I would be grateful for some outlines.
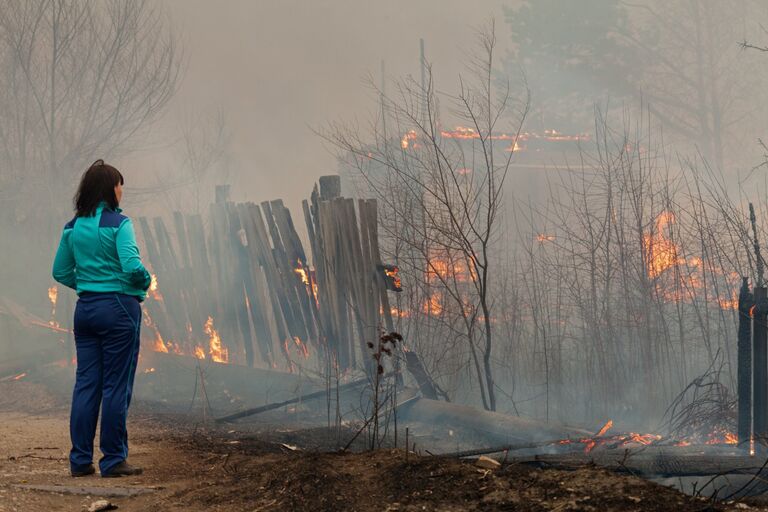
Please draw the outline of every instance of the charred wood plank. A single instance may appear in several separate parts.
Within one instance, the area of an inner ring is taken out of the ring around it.
[[[341,177],[338,175],[328,175],[322,176],[318,180],[320,188],[320,196],[322,200],[331,200],[341,196]]]
[[[221,335],[222,343],[232,353],[237,346],[243,343],[239,333],[239,329],[235,327],[237,323],[236,313],[233,297],[235,290],[233,268],[236,267],[231,249],[231,244],[229,238],[230,231],[225,202],[218,202],[211,205],[210,211],[211,215],[211,247],[213,266],[215,270],[214,289],[216,293],[216,301],[218,308],[214,324]]]
[[[425,370],[421,360],[416,353],[417,352],[409,351],[404,352],[407,371],[414,377],[423,396],[428,399],[437,400],[438,396],[435,385]]]
[[[307,335],[298,299],[293,288],[289,282],[295,278],[294,269],[295,262],[290,262],[277,225],[275,219],[271,204],[267,202],[261,202],[262,209],[272,241],[272,248],[273,256],[278,273],[282,296],[287,302],[284,312],[285,319],[291,336],[306,340]]]
[[[250,327],[250,313],[246,297],[247,290],[252,289],[252,280],[248,254],[246,233],[241,224],[235,203],[226,203],[226,208],[230,230],[230,237],[229,241],[233,252],[236,265],[233,269],[233,283],[232,298],[236,311],[235,311],[246,358],[246,364],[250,367],[254,367],[254,345]]]
[[[307,273],[307,264],[304,249],[295,230],[289,210],[283,205],[282,200],[275,200],[270,203],[273,216],[280,238],[280,242],[286,255],[284,284],[286,285],[286,291],[292,299],[292,305],[298,305],[294,311],[295,318],[302,324],[302,328],[306,333],[304,340],[316,340],[316,330],[314,326],[314,321],[307,291],[307,286],[297,272],[298,265]]]

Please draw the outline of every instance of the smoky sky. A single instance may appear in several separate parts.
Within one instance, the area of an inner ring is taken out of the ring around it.
[[[421,0],[402,1],[342,0],[312,1],[307,0],[251,1],[166,0],[160,3],[183,47],[186,63],[184,78],[161,123],[161,133],[170,141],[182,120],[219,111],[225,115],[231,139],[228,146],[227,174],[221,168],[212,180],[232,183],[232,199],[257,201],[282,198],[295,213],[310,192],[312,184],[320,175],[337,173],[336,159],[313,130],[333,120],[359,121],[361,125],[376,111],[376,100],[363,81],[367,74],[379,80],[382,59],[390,76],[419,75],[419,39],[424,37],[427,57],[432,64],[437,82],[449,87],[455,85],[467,59],[466,50],[475,43],[476,30],[493,16],[502,56],[511,43],[502,8],[511,1]],[[128,167],[135,166],[136,176],[150,184],[150,176],[181,165],[177,150],[162,144],[151,145],[123,160]]]

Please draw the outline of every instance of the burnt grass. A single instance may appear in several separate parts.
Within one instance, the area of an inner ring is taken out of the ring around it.
[[[733,504],[711,503],[633,476],[621,475],[591,465],[572,471],[534,468],[523,465],[507,465],[496,471],[481,470],[472,462],[407,454],[402,450],[386,449],[353,453],[325,452],[287,449],[274,441],[251,435],[243,437],[231,432],[210,432],[176,432],[169,437],[177,451],[192,455],[195,463],[186,462],[184,470],[195,475],[194,483],[177,490],[165,499],[174,504],[196,509],[201,506],[206,510],[233,510],[394,511],[439,510],[443,511],[476,510],[551,511],[693,511],[740,510]],[[302,434],[293,432],[293,440],[301,442]],[[169,432],[164,431],[163,438],[168,444]],[[314,437],[319,432],[312,432],[307,438]]]
[[[150,465],[148,475],[138,481],[144,485],[153,484],[160,492],[143,496],[138,503],[120,505],[127,510],[244,511],[413,511],[420,510],[461,511],[470,510],[559,511],[707,511],[744,510],[742,504],[711,503],[633,476],[615,473],[590,465],[571,471],[538,468],[522,465],[509,465],[494,471],[480,469],[471,462],[406,453],[402,450],[384,449],[365,452],[363,436],[351,448],[357,452],[338,453],[338,438],[351,439],[355,432],[348,429],[340,434],[333,429],[262,429],[257,432],[244,432],[242,425],[204,428],[190,416],[151,413],[140,408],[132,414],[130,428],[132,439],[145,448],[144,465]],[[37,388],[18,384],[0,387],[0,410],[16,410],[28,402],[14,400],[17,395],[29,398]],[[42,402],[50,415],[61,420],[62,430],[66,425],[66,412],[57,400],[49,399],[41,389],[34,408],[39,415]],[[280,443],[298,447],[295,451]]]

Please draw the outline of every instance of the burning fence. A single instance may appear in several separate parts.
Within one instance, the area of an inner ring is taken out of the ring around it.
[[[341,370],[360,365],[367,341],[376,339],[380,326],[392,327],[391,310],[386,291],[401,289],[396,266],[382,264],[378,246],[376,201],[339,198],[340,184],[338,176],[322,177],[319,186],[302,206],[316,269],[311,268],[289,211],[280,200],[257,204],[230,202],[227,187],[217,187],[217,202],[212,204],[207,222],[199,215],[185,215],[176,211],[173,216],[174,238],[162,218],[139,218],[140,236],[153,277],[145,309],[144,343],[155,351],[188,355],[217,362],[294,369],[296,361],[309,359],[319,351],[329,349]]]

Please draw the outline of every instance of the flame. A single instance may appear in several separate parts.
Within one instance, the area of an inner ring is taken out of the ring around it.
[[[307,359],[309,356],[309,352],[308,348],[301,340],[298,336],[294,336],[293,339],[294,343],[301,351],[304,358]]]
[[[384,272],[386,276],[392,278],[394,287],[398,288],[402,288],[402,284],[401,279],[399,276],[399,267],[395,266],[388,268],[384,266]]]
[[[442,314],[443,309],[438,292],[433,292],[428,301],[424,305],[424,313],[428,315],[434,315],[436,316]]]
[[[294,269],[294,272],[300,277],[302,281],[305,285],[310,285],[309,278],[307,271],[303,268],[301,261],[297,261],[298,266]]]
[[[564,439],[556,442],[560,445],[569,445],[575,442],[584,445],[584,453],[589,453],[597,446],[601,446],[606,444],[610,444],[614,446],[623,445],[630,443],[636,443],[644,445],[649,445],[661,440],[662,436],[654,434],[641,434],[632,432],[605,437],[605,433],[613,427],[613,420],[608,420],[594,437],[584,438],[575,440],[569,439]]]
[[[194,354],[196,358],[202,360],[206,359],[206,355],[205,351],[202,346],[197,345],[199,346],[195,346],[194,350]]]
[[[151,275],[151,281],[150,286],[148,290],[149,296],[158,301],[163,301],[163,297],[159,290],[157,277],[153,272]]]
[[[598,432],[595,437],[601,437],[613,426],[613,422],[612,420],[608,420],[605,424]]]
[[[300,278],[303,284],[307,287],[307,291],[319,306],[318,293],[318,288],[316,280],[314,276],[314,271],[302,263],[300,259],[297,259],[297,265],[294,271]]]
[[[55,311],[55,308],[57,303],[58,291],[58,287],[54,285],[48,288],[48,297]]]
[[[646,434],[630,433],[628,438],[632,441],[645,445],[649,445],[653,443],[662,439],[662,436],[654,434]]]
[[[154,350],[157,352],[168,353],[168,349],[164,342],[163,338],[157,329],[155,329],[155,335]]]
[[[411,129],[402,136],[401,141],[401,148],[404,150],[409,148],[410,142],[417,138],[417,133],[415,130]]]
[[[214,320],[210,315],[204,325],[204,331],[209,337],[209,352],[213,361],[223,363],[228,363],[228,352],[226,348],[222,346],[221,339],[218,333],[214,327]],[[196,349],[196,356],[197,354],[197,347]]]
[[[489,138],[493,140],[501,140],[512,141],[509,150],[517,150],[522,149],[517,143],[532,140],[561,141],[571,141],[575,142],[582,141],[587,141],[591,138],[589,134],[566,135],[553,129],[551,130],[544,130],[543,134],[528,132],[512,135],[504,133],[498,134],[492,134]],[[446,138],[467,140],[472,139],[480,139],[480,134],[474,128],[458,126],[451,130],[443,130],[440,132],[442,137]]]
[[[721,309],[726,310],[737,310],[739,302],[737,297],[733,297],[729,299],[722,298],[718,298],[718,305]]]
[[[465,261],[460,258],[453,259],[445,255],[439,255],[435,254],[430,257],[427,263],[427,281],[432,282],[435,280],[465,282],[475,281],[476,277],[475,271],[472,267],[467,265]]]
[[[536,241],[541,242],[555,241],[555,236],[553,235],[548,235],[543,233],[539,233],[536,237]]]
[[[738,444],[738,437],[734,433],[727,431],[715,431],[710,433],[708,439],[703,443],[709,445],[720,444],[730,444],[728,445]]]
[[[169,351],[169,346],[173,346],[170,342],[166,344],[164,340],[152,318],[149,312],[145,308],[143,311],[143,320],[146,326],[150,328],[154,331],[154,342],[152,348],[155,352],[168,353]]]
[[[661,275],[665,271],[686,261],[678,256],[678,248],[674,241],[666,237],[665,229],[676,221],[673,213],[669,211],[664,211],[656,218],[654,231],[650,233],[643,235],[643,247],[647,263],[647,273],[650,278],[655,278]]]
[[[24,372],[13,377],[12,380],[16,381],[20,380],[26,376],[28,375],[26,374],[28,373]]]
[[[143,373],[147,374],[150,373],[154,373],[156,371],[154,367],[150,367],[150,368],[145,369]]]
[[[527,132],[516,134],[499,133],[483,134],[482,139],[487,140],[509,141],[509,145],[505,148],[505,152],[518,152],[528,149],[524,143],[530,141],[569,142],[590,141],[590,134],[567,135],[554,130],[544,130],[543,134]],[[472,140],[481,138],[481,133],[471,127],[457,126],[452,130],[440,130],[441,138],[460,140]],[[400,140],[400,145],[403,150],[411,148],[416,149],[420,146],[416,143],[417,135],[416,130],[408,130]],[[464,174],[460,171],[471,171],[471,169],[459,169],[457,173]]]
[[[669,237],[669,227],[677,222],[674,213],[670,211],[663,211],[655,219],[652,230],[642,236],[642,248],[646,266],[645,270],[648,277],[653,280],[658,294],[665,300],[671,302],[693,301],[697,290],[703,290],[708,286],[705,277],[707,272],[721,276],[728,282],[737,282],[739,276],[717,268],[706,267],[702,256],[681,257],[681,251],[677,243]],[[711,294],[711,301],[723,310],[738,310],[738,298],[736,289],[732,288],[730,295],[722,296],[720,291],[715,289]],[[679,269],[673,273],[667,273],[672,269]]]
[[[399,318],[406,318],[410,317],[410,312],[406,310],[400,310],[400,309],[396,307],[392,307],[391,306],[390,311],[391,316]]]
[[[56,309],[58,294],[58,287],[55,285],[48,288],[47,293],[52,306],[51,309],[51,318],[48,322],[49,326],[56,328],[60,328],[60,323],[55,319],[56,313]]]

